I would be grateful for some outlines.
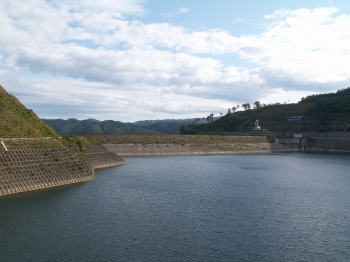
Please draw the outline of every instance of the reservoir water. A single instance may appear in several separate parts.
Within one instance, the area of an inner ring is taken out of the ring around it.
[[[257,155],[188,156],[126,157],[127,165],[95,171],[96,179],[90,182],[57,188],[9,196],[0,197],[0,261],[284,261],[350,261],[350,155],[290,153],[276,153]]]

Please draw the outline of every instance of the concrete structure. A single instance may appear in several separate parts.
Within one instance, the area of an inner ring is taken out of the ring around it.
[[[310,138],[306,140],[306,143],[304,149],[305,151],[316,152],[343,152],[350,153],[350,138]]]
[[[279,143],[284,145],[287,146],[291,147],[298,148],[302,149],[306,143],[307,139],[308,138],[304,138],[286,137],[275,137],[275,143]]]
[[[341,132],[337,133],[332,133],[316,133],[294,134],[293,136],[283,137],[279,136],[275,136],[275,143],[279,143],[283,145],[287,145],[291,147],[300,148],[300,150],[314,152],[350,152],[350,132],[345,133]]]

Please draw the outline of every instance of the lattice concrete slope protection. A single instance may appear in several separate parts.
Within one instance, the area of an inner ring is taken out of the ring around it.
[[[0,196],[10,194],[46,188],[92,180],[94,177],[91,167],[78,160],[73,158],[68,149],[64,148],[60,142],[55,139],[18,139],[14,140],[8,139],[2,139],[8,151],[7,152],[3,146],[0,152]]]
[[[84,162],[88,164],[94,171],[94,169],[103,168],[120,165],[125,164],[126,164],[125,160],[124,160],[118,155],[112,151],[108,150],[104,145],[92,145],[88,147],[87,151],[83,156],[82,158]]]

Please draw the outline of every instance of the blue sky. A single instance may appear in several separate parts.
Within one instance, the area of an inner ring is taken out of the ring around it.
[[[350,85],[350,1],[328,0],[295,1],[291,0],[281,1],[183,0],[172,1],[150,0],[74,0],[44,0],[20,1],[2,0],[0,4],[0,84],[9,92],[17,96],[25,106],[34,110],[42,118],[110,119],[126,122],[148,119],[175,119],[207,116],[211,113],[218,115],[234,105],[259,101],[263,103],[297,102],[303,97],[317,93],[332,92]]]

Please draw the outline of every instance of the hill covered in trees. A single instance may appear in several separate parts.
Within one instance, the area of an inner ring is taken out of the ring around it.
[[[147,135],[164,134],[180,134],[180,128],[183,124],[188,122],[186,120],[182,121],[178,120],[173,122],[171,121],[150,121],[141,121],[135,123],[125,123],[118,121],[109,120],[105,121],[100,121],[92,119],[83,120],[71,119],[64,120],[62,119],[43,119],[43,121],[49,125],[59,134],[65,135],[66,134],[81,134],[88,135],[86,134],[103,135],[117,135],[115,134],[124,135],[131,134],[136,135],[149,134]]]
[[[124,123],[117,121],[110,120],[104,121],[98,121],[90,119],[86,120],[69,119],[65,120],[61,119],[43,119],[43,121],[49,125],[59,134],[90,134],[99,135],[103,134],[105,135],[128,134],[157,134],[160,133],[131,123]]]
[[[300,102],[296,104],[279,104],[269,105],[237,112],[233,113],[229,113],[217,120],[206,124],[201,124],[193,123],[181,126],[181,134],[211,134],[237,132],[248,132],[254,128],[255,119],[259,119],[259,125],[264,129],[275,132],[343,132],[345,131],[350,132],[350,89],[349,87],[333,93],[314,95],[302,98]]]

